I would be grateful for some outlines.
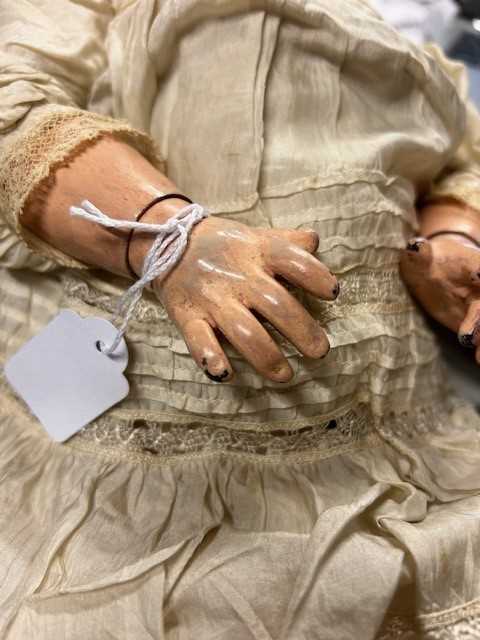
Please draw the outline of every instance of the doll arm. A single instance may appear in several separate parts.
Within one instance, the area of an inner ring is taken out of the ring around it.
[[[233,374],[231,364],[218,339],[217,329],[265,378],[278,382],[288,381],[294,374],[287,360],[272,337],[253,314],[252,308],[266,318],[306,356],[318,358],[328,353],[329,343],[324,330],[299,302],[273,276],[277,274],[321,298],[334,300],[340,291],[335,276],[312,255],[318,246],[317,233],[302,230],[253,228],[218,216],[211,216],[198,222],[189,235],[187,247],[180,260],[164,279],[159,277],[152,282],[153,290],[182,334],[193,358],[211,379],[220,382],[230,379]],[[22,220],[32,232],[77,259],[122,275],[128,275],[125,258],[127,237],[124,232],[104,228],[90,221],[69,215],[69,206],[86,198],[111,217],[129,219],[158,194],[179,191],[172,182],[129,145],[110,137],[103,137],[74,157],[68,165],[55,171],[44,193],[28,202]],[[144,257],[153,239],[135,230],[129,248],[130,263],[135,273],[140,274]],[[142,222],[164,222],[179,209],[186,206],[184,201],[172,199],[158,203],[142,217]]]
[[[91,86],[107,64],[101,44],[112,12],[107,0],[16,0],[0,9],[0,180],[3,190],[0,200],[0,220],[4,220],[3,232],[16,249],[13,253],[0,244],[0,263],[10,266],[27,266],[43,270],[59,265],[81,267],[96,266],[125,275],[126,236],[69,215],[69,207],[87,199],[111,217],[131,218],[158,194],[178,190],[166,176],[151,139],[123,122],[85,111]],[[220,332],[263,376],[278,382],[289,380],[294,373],[278,345],[251,310],[259,312],[307,357],[325,357],[330,345],[324,329],[275,278],[275,273],[321,298],[334,300],[340,291],[335,276],[313,255],[318,245],[318,236],[313,232],[285,229],[256,229],[212,215],[194,226],[187,250],[167,278],[153,281],[154,291],[181,332],[195,361],[213,381],[229,380],[233,370],[215,332]],[[134,233],[129,252],[132,268],[139,274],[146,250],[153,240]],[[186,203],[170,200],[152,208],[141,221],[160,222]]]
[[[103,212],[116,219],[133,220],[142,209],[157,196],[180,191],[175,184],[153,165],[136,149],[129,144],[107,133],[84,148],[77,149],[68,162],[57,168],[34,190],[26,201],[21,218],[22,223],[35,237],[43,239],[49,246],[83,264],[101,268],[123,276],[131,277],[126,260],[128,232],[104,227],[70,214],[69,210],[72,205],[80,206],[82,200],[87,199]],[[129,244],[128,253],[131,266],[137,274],[141,274],[142,260],[153,240],[152,236],[141,234],[135,231]],[[163,223],[178,210],[186,206],[186,201],[179,199],[169,199],[154,205],[143,218],[142,222]]]
[[[39,271],[49,270],[59,265],[87,268],[86,263],[70,255],[58,245],[54,246],[21,223],[27,201],[32,205],[41,195],[56,169],[67,166],[73,157],[102,136],[108,134],[136,149],[156,167],[164,167],[152,140],[126,122],[85,110],[93,83],[106,68],[107,62],[103,44],[113,12],[111,0],[16,0],[0,4],[0,265],[15,268],[27,267]]]
[[[428,193],[424,195],[418,207],[419,223],[419,237],[411,239],[401,257],[400,263],[401,273],[411,293],[428,313],[439,322],[457,333],[461,345],[475,348],[476,361],[480,364],[480,116],[475,107],[468,99],[468,86],[466,70],[463,64],[448,60],[437,46],[431,45],[426,48],[453,83],[465,106],[465,126],[461,142],[450,161],[434,181]]]

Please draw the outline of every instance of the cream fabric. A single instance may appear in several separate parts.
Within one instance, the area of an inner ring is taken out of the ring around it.
[[[19,219],[24,200],[55,164],[104,131],[124,136],[165,169],[180,188],[215,213],[262,227],[314,227],[320,234],[319,258],[340,277],[341,297],[327,304],[301,292],[295,293],[327,329],[333,349],[322,362],[304,358],[272,329],[296,373],[285,386],[264,381],[228,346],[237,375],[231,385],[214,384],[193,364],[185,344],[159,304],[147,292],[128,329],[130,396],[63,444],[53,443],[2,378],[0,388],[0,638],[8,640],[81,638],[239,640],[478,638],[480,633],[480,418],[450,391],[434,336],[399,278],[398,258],[407,238],[417,230],[415,198],[448,191],[464,199],[476,198],[478,116],[471,109],[467,119],[457,70],[437,52],[424,53],[385,25],[366,3],[357,1],[125,0],[18,0],[0,5],[0,98],[2,195],[0,341],[2,363],[63,308],[110,319],[127,281],[78,264],[23,234]],[[37,149],[47,130],[49,144],[33,163],[24,151],[26,141]]]
[[[454,156],[436,179],[434,187],[430,195],[431,199],[441,196],[453,197],[480,211],[480,193],[478,187],[480,179],[480,129],[478,112],[472,101],[468,99],[468,80],[466,68],[463,64],[447,59],[437,45],[429,44],[426,49],[442,67],[453,81],[461,98],[466,106],[466,125],[461,145],[457,149]]]

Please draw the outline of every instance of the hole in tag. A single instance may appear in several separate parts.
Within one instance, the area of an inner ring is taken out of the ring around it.
[[[103,353],[102,349],[102,345],[103,343],[99,340],[98,339],[95,343],[95,345],[98,351],[102,353]]]

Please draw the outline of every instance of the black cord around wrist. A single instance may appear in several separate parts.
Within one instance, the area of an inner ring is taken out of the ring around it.
[[[136,217],[134,221],[139,222],[142,217],[155,205],[160,202],[169,199],[181,199],[188,203],[193,204],[193,201],[185,195],[176,193],[169,193],[155,198],[144,207]],[[129,272],[133,279],[138,279],[139,277],[132,268],[129,258],[129,250],[132,237],[135,229],[131,229],[128,234],[126,246],[125,259],[126,265]]]
[[[429,240],[438,236],[445,235],[458,235],[463,237],[469,240],[479,248],[480,248],[480,243],[474,238],[470,235],[466,233],[461,231],[449,230],[441,230],[428,235],[424,237]]]

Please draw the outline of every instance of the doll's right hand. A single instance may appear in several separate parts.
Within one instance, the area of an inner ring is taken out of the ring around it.
[[[225,382],[233,377],[232,367],[216,336],[216,329],[230,342],[261,375],[275,382],[286,382],[292,378],[293,372],[287,360],[274,340],[250,310],[254,310],[269,321],[305,355],[314,358],[321,358],[328,353],[330,346],[324,330],[296,299],[275,279],[277,275],[321,298],[332,300],[338,296],[339,288],[336,278],[320,261],[311,255],[319,246],[316,232],[285,229],[260,229],[211,215],[195,225],[190,235],[187,248],[178,264],[164,278],[153,281],[154,291],[181,332],[193,358],[210,379]]]

